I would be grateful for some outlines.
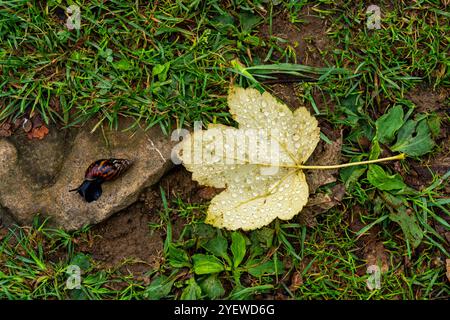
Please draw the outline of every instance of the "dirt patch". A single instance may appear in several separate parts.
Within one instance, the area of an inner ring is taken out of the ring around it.
[[[192,179],[191,173],[190,173],[182,167],[180,166],[173,170],[161,180],[159,184],[165,191],[166,195],[169,199],[178,197],[188,202],[192,202],[194,200],[200,200],[196,194],[200,187]]]
[[[159,232],[150,230],[149,224],[155,220],[156,215],[145,211],[142,205],[138,203],[128,209],[117,214],[105,222],[95,227],[92,231],[94,235],[94,240],[92,246],[89,250],[93,258],[109,268],[115,267],[126,261],[131,262],[123,266],[129,271],[134,274],[144,273],[150,269],[158,268],[162,258],[163,242],[162,236]]]
[[[303,105],[303,104],[300,98],[300,94],[298,86],[292,83],[290,84],[274,84],[270,86],[270,90],[272,94],[276,96],[279,100],[286,104],[292,111],[298,108]],[[312,111],[307,107],[310,112]]]
[[[415,111],[419,113],[424,112],[435,112],[442,113],[450,111],[450,103],[448,100],[449,95],[449,91],[442,88],[436,91],[426,86],[418,86],[406,94],[405,97],[413,102],[417,107]]]
[[[266,41],[274,41],[274,37],[283,39],[285,42],[278,41],[278,45],[285,50],[289,46],[295,51],[296,59],[296,63],[317,67],[322,67],[326,66],[324,58],[322,56],[322,52],[327,51],[330,46],[330,40],[327,36],[327,21],[313,14],[309,7],[305,6],[300,13],[299,18],[303,23],[292,24],[288,19],[289,14],[285,12],[278,15],[272,20],[272,30],[268,24],[261,27],[261,37]],[[281,58],[280,53],[274,53],[273,58],[276,59]]]
[[[212,198],[223,190],[210,187],[201,186],[196,182],[192,180],[192,174],[183,167],[180,166],[175,168],[161,180],[159,184],[155,187],[154,192],[158,192],[160,197],[160,188],[162,188],[165,192],[169,206],[171,202],[177,199],[181,199],[185,203],[191,203],[200,204],[205,203],[212,199]],[[175,216],[171,216],[173,237],[175,239],[179,238],[185,226],[189,221],[183,217]],[[161,206],[162,204],[161,198],[159,202]]]
[[[150,228],[151,224],[159,225],[164,223],[159,214],[164,208],[161,193],[163,189],[169,207],[173,200],[179,198],[188,203],[201,203],[209,200],[220,191],[210,187],[202,187],[192,180],[191,174],[182,167],[176,167],[161,179],[159,183],[143,192],[136,203],[114,215],[107,220],[93,227],[90,232],[91,241],[81,244],[78,250],[92,254],[93,259],[100,263],[101,267],[117,268],[140,277],[151,269],[158,269],[163,260],[163,242],[165,238],[165,228]],[[178,238],[188,221],[171,212],[173,238]]]

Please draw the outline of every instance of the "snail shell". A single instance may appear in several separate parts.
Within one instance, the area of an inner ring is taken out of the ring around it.
[[[88,167],[85,173],[84,181],[79,187],[75,189],[69,190],[70,192],[77,191],[87,202],[91,202],[97,200],[101,196],[102,192],[101,184],[106,181],[110,181],[115,179],[130,167],[132,163],[130,160],[124,159],[117,159],[111,158],[109,159],[101,159],[94,162]]]
[[[92,181],[109,181],[114,179],[120,175],[123,172],[130,167],[132,161],[125,159],[116,159],[112,158],[110,159],[101,159],[94,162],[88,167],[85,173],[85,180]]]

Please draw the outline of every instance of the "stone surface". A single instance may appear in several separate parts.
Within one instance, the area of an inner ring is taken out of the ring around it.
[[[124,131],[131,123],[123,120],[117,131],[100,127],[91,134],[94,122],[85,126],[76,133],[50,128],[49,139],[28,141],[20,138],[0,138],[0,204],[20,223],[29,224],[37,213],[50,219],[50,223],[68,230],[78,229],[84,225],[98,223],[135,202],[143,189],[157,182],[160,178],[172,165],[170,158],[173,143],[157,127],[147,131],[141,129]],[[79,186],[83,180],[85,171],[89,164],[98,159],[111,157],[129,159],[133,161],[132,167],[116,180],[103,183],[103,195],[95,202],[87,203],[75,192],[67,191]]]
[[[52,125],[47,135],[41,140],[30,140],[25,132],[20,130],[8,139],[15,146],[20,157],[18,158],[19,166],[26,169],[22,172],[29,180],[33,188],[41,189],[44,186],[48,186],[52,184],[62,165],[67,152],[70,151],[70,147],[77,132],[77,129],[65,130],[58,130],[56,126]]]

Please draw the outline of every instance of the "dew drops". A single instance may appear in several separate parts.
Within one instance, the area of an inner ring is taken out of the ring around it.
[[[213,225],[230,229],[254,229],[266,225],[280,215],[284,220],[292,217],[300,211],[308,196],[304,175],[285,177],[293,170],[289,168],[280,169],[270,175],[260,169],[272,169],[258,164],[248,165],[249,162],[269,163],[277,167],[281,164],[294,164],[296,160],[305,161],[319,139],[317,122],[305,108],[299,108],[293,113],[284,105],[278,102],[267,93],[262,96],[257,90],[237,88],[228,101],[234,118],[238,123],[238,129],[227,130],[222,127],[210,128],[193,140],[189,150],[195,154],[198,143],[200,150],[200,158],[205,155],[208,163],[187,167],[192,172],[195,180],[208,185],[225,187],[226,189],[217,200],[211,202],[207,218]],[[219,144],[216,139],[223,139]],[[299,159],[293,160],[292,155]],[[228,157],[234,160],[228,162]],[[274,149],[274,144],[279,149]]]

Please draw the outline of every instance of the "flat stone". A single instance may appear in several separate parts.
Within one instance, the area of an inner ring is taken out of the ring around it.
[[[30,141],[11,138],[0,138],[0,205],[8,210],[15,220],[23,224],[29,224],[37,213],[48,218],[51,224],[69,230],[76,230],[85,225],[98,223],[135,202],[143,189],[155,184],[172,165],[170,158],[174,143],[156,127],[146,131],[140,129],[125,131],[132,122],[122,121],[118,131],[100,127],[91,133],[94,123],[85,126],[69,139],[67,134],[55,134],[47,141],[34,140]],[[88,203],[77,193],[68,190],[78,187],[83,180],[86,168],[93,162],[102,158],[125,158],[133,161],[131,168],[114,181],[106,182],[102,185],[103,195],[96,201]]]
[[[65,153],[70,150],[70,146],[73,142],[77,131],[76,129],[64,130],[58,129],[56,125],[50,125],[49,132],[43,140],[30,140],[25,132],[20,130],[15,134],[8,138],[16,148],[20,156],[18,160],[21,167],[25,169],[23,171],[24,175],[28,177],[30,182],[34,188],[41,189],[42,187],[51,185],[58,174],[64,161]]]

